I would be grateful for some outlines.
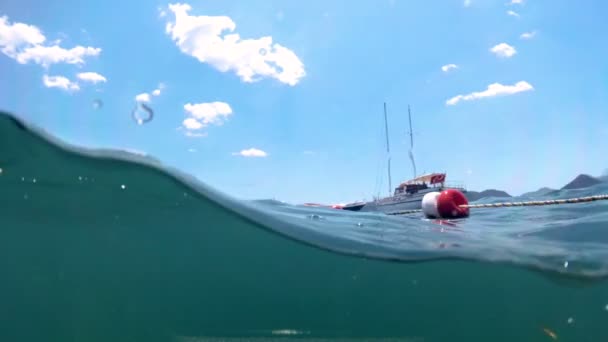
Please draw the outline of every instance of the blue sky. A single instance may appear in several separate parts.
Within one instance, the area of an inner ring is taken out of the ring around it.
[[[605,16],[608,4],[601,1],[434,0],[430,1],[192,1],[180,3],[143,1],[52,1],[4,0],[0,9],[0,106],[73,144],[139,150],[192,174],[213,187],[239,198],[275,198],[291,202],[346,202],[388,193],[382,102],[387,101],[390,127],[393,185],[412,177],[409,150],[407,106],[412,105],[417,172],[447,172],[448,181],[463,183],[470,189],[499,188],[516,195],[542,186],[561,187],[579,173],[601,174],[608,166],[608,46],[601,41],[608,28]],[[130,114],[139,101],[154,109],[154,119],[138,126]]]

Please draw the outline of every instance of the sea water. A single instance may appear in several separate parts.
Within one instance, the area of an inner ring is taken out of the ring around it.
[[[268,341],[294,339],[309,341],[608,341],[608,203],[597,202],[557,206],[486,209],[473,209],[470,218],[450,221],[425,219],[420,214],[400,217],[308,207],[267,200],[241,201],[216,191],[192,177],[165,167],[155,159],[120,151],[90,150],[70,146],[8,114],[0,113],[0,341]],[[607,184],[586,189],[560,192],[554,199],[608,193]]]

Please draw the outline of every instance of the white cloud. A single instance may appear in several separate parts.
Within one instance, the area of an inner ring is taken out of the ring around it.
[[[195,104],[187,103],[183,108],[195,118],[199,120],[202,120],[205,125],[210,124],[214,124],[221,125],[226,117],[232,114],[232,110],[228,104],[223,102],[217,102]]]
[[[158,96],[162,93],[161,92],[165,87],[166,86],[162,83],[159,83],[158,88],[153,91],[151,95]]]
[[[188,103],[184,106],[184,110],[188,113],[189,117],[183,120],[182,125],[188,132],[186,133],[194,133],[190,131],[196,131],[211,125],[215,125],[219,126],[223,124],[232,113],[232,109],[227,103],[216,101],[216,102],[192,104]]]
[[[536,31],[531,31],[533,32],[527,32],[523,33],[520,35],[520,39],[527,39],[525,40],[531,39],[536,35]]]
[[[184,134],[188,137],[198,138],[202,137],[206,137],[207,135],[207,133],[205,132],[201,133],[189,131],[188,131]]]
[[[507,10],[507,15],[519,18],[520,16],[517,12],[510,10],[508,12]]]
[[[135,100],[138,102],[143,102],[148,103],[151,101],[151,97],[150,93],[145,92],[140,94],[136,95]],[[162,90],[166,87],[163,83],[159,83],[158,87],[151,92],[152,96],[157,96],[161,95]]]
[[[70,64],[84,64],[84,57],[96,56],[100,54],[101,48],[78,46],[68,49],[59,46],[60,41],[51,42],[50,45],[43,45],[46,41],[44,34],[35,26],[22,23],[10,23],[5,15],[4,16],[0,18],[0,51],[9,57],[14,59],[21,64],[25,64],[32,62],[47,67],[53,64],[63,63]]]
[[[268,155],[266,152],[255,148],[251,148],[249,149],[245,149],[238,152],[233,153],[233,155],[239,155],[245,157],[267,157]]]
[[[452,69],[457,69],[458,67],[457,65],[453,64],[449,64],[445,65],[441,67],[442,71],[447,72]]]
[[[166,12],[163,8],[159,6],[158,8],[157,6],[157,10],[158,12],[159,18],[163,18],[166,17],[167,13]]]
[[[69,80],[69,79],[63,76],[53,76],[43,75],[43,81],[44,85],[49,88],[60,88],[64,90],[73,91],[78,91],[80,88],[78,84]]]
[[[191,117],[189,118],[188,118],[183,121],[183,125],[186,129],[191,130],[197,130],[203,128],[203,124],[198,121],[197,120],[197,119]]]
[[[95,84],[99,82],[106,82],[107,80],[103,75],[93,72],[85,72],[81,73],[78,73],[77,76],[80,79],[84,81],[90,82]]]
[[[256,39],[241,39],[240,34],[234,33],[236,25],[228,16],[192,16],[188,14],[192,7],[187,4],[172,4],[168,7],[175,15],[175,21],[166,24],[166,31],[182,52],[196,58],[202,63],[207,63],[222,72],[234,71],[244,82],[254,82],[266,77],[272,77],[284,83],[294,86],[305,76],[304,65],[292,50],[273,42],[272,37],[266,36]],[[223,34],[225,30],[230,33]]]
[[[465,95],[458,95],[446,101],[446,105],[454,105],[461,101],[467,101],[490,97],[505,95],[511,95],[522,92],[534,90],[532,85],[525,81],[520,81],[513,85],[504,85],[497,83],[490,84],[486,90],[479,92],[475,92]]]
[[[519,4],[523,5],[524,1],[525,0],[511,0],[510,5]]]
[[[6,16],[2,16],[0,19],[0,47],[2,47],[2,52],[7,55],[13,54],[21,47],[41,44],[47,39],[36,26],[19,23],[10,24]]]
[[[65,49],[57,45],[49,46],[35,45],[37,46],[28,47],[24,49],[16,55],[15,59],[22,64],[26,64],[31,61],[42,66],[47,67],[53,64],[63,63],[70,64],[84,64],[84,57],[91,56],[96,56],[100,54],[101,50],[100,48],[78,46],[70,49]]]
[[[464,0],[464,4],[463,2],[464,7],[469,7],[471,5],[472,1],[470,0]]]
[[[499,57],[505,58],[509,58],[516,54],[517,52],[515,48],[506,43],[501,43],[491,48],[490,51],[495,54]]]
[[[210,124],[220,125],[224,122],[226,118],[232,114],[232,109],[227,103],[221,102],[217,102],[193,104],[189,103],[184,105],[184,109],[194,118],[202,122],[203,125],[206,126]]]
[[[150,95],[147,93],[141,93],[136,96],[135,99],[138,102],[143,102],[147,103],[150,102]]]

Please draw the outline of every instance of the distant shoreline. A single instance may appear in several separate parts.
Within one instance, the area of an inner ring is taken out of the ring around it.
[[[537,197],[550,195],[561,190],[574,189],[581,189],[590,187],[602,183],[608,182],[608,175],[605,175],[598,177],[591,176],[587,174],[580,174],[571,181],[559,189],[555,189],[547,187],[542,187],[538,190],[524,193],[518,196],[513,196],[505,191],[496,189],[488,189],[481,191],[467,191],[466,196],[469,201],[476,201],[484,198],[495,197],[499,198],[502,197],[506,198],[517,197]]]

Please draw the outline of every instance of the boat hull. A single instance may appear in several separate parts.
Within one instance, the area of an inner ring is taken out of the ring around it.
[[[347,210],[365,212],[371,212],[394,213],[412,210],[419,210],[422,206],[422,200],[425,195],[430,192],[440,192],[446,189],[444,188],[432,188],[412,194],[406,195],[388,197],[373,201],[362,203],[358,203],[344,206],[342,209]],[[464,189],[456,189],[459,190],[464,192]]]

